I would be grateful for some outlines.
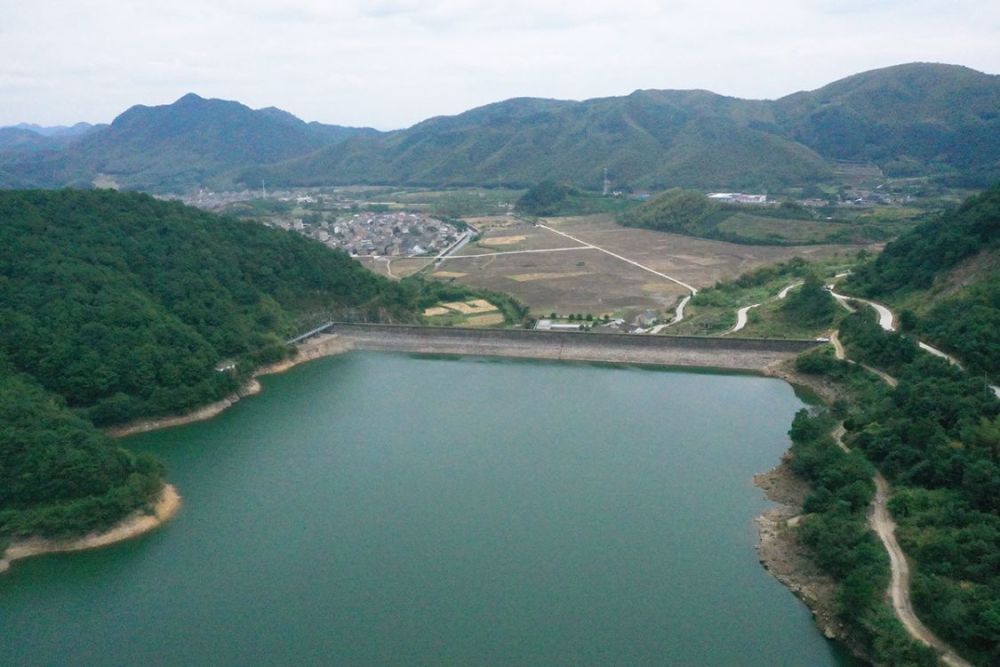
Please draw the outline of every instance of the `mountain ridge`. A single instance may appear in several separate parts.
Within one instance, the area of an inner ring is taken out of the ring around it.
[[[61,150],[21,152],[0,149],[0,184],[52,186],[90,183],[98,175],[110,176],[123,188],[180,190],[198,185],[245,186],[265,180],[276,185],[340,185],[356,183],[447,186],[498,184],[527,185],[550,179],[599,188],[606,166],[616,186],[644,188],[689,187],[776,190],[830,179],[832,160],[854,160],[877,165],[891,176],[935,175],[978,186],[1000,177],[1000,77],[957,65],[911,63],[855,74],[811,91],[801,91],[773,100],[747,100],[702,90],[639,89],[627,95],[578,101],[520,97],[483,105],[455,115],[434,117],[392,132],[308,123],[274,106],[255,110],[236,102],[206,99],[191,92],[170,105],[130,107],[107,127],[89,133]]]

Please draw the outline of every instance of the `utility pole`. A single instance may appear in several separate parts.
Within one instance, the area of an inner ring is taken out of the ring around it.
[[[608,171],[607,167],[604,168],[603,191],[603,196],[608,196],[610,188],[610,184],[608,176]]]
[[[262,180],[262,199],[266,199],[266,194],[265,183],[263,179]]]

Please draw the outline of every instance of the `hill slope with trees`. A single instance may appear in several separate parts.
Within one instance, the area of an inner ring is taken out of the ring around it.
[[[986,373],[995,379],[1000,375],[1000,184],[983,193],[967,200],[959,207],[915,228],[890,244],[878,258],[851,277],[845,284],[845,288],[855,293],[887,301],[903,308],[902,325],[955,355],[974,373]]]
[[[290,352],[283,340],[320,320],[335,317],[397,321],[416,321],[421,293],[419,286],[394,283],[371,274],[346,255],[295,234],[222,217],[136,193],[61,190],[0,192],[0,313],[0,495],[0,538],[29,534],[60,535],[104,527],[151,500],[162,486],[160,464],[122,450],[95,428],[147,416],[178,413],[230,394],[260,364],[280,360]],[[235,373],[215,370],[222,360],[237,360]]]

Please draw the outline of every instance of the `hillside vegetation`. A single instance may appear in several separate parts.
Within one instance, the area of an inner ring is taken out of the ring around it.
[[[707,198],[702,192],[675,188],[620,213],[617,220],[624,226],[637,227],[744,244],[783,245],[804,245],[822,243],[888,240],[893,226],[843,220],[834,221],[819,220],[813,212],[793,202],[784,202],[779,205],[748,205],[722,202]]]
[[[292,233],[225,218],[139,194],[67,190],[0,192],[0,306],[0,488],[0,536],[72,534],[107,525],[148,502],[160,490],[162,470],[157,462],[122,451],[94,427],[150,416],[182,412],[232,393],[258,364],[284,359],[289,353],[283,339],[329,317],[415,321],[421,303],[436,300],[436,293],[422,294],[419,284],[402,285],[374,276],[344,254]],[[224,360],[237,361],[236,371],[218,372],[215,367]]]
[[[996,378],[1000,373],[1000,267],[995,259],[1000,249],[1000,185],[969,199],[956,209],[920,225],[890,244],[876,260],[852,276],[845,284],[845,290],[907,307],[903,322],[907,327],[958,357],[973,373],[987,373]],[[973,270],[966,273],[959,270],[969,264]]]

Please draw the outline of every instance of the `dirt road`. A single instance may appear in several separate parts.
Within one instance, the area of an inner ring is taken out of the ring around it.
[[[911,636],[939,652],[941,661],[952,667],[972,667],[969,663],[956,654],[953,649],[940,639],[921,622],[914,609],[910,597],[910,570],[905,554],[895,538],[895,524],[887,507],[890,494],[889,484],[881,474],[877,473],[874,478],[876,489],[876,494],[869,511],[868,523],[876,533],[889,554],[891,569],[891,579],[889,593],[895,614]]]
[[[961,658],[954,650],[923,625],[916,614],[910,598],[910,571],[906,556],[895,537],[895,525],[888,507],[891,490],[889,484],[880,472],[876,472],[874,479],[876,493],[868,512],[868,525],[878,536],[890,557],[891,579],[888,593],[896,616],[912,637],[939,652],[941,661],[950,667],[971,667],[970,663]],[[855,363],[846,357],[845,351],[839,339],[839,332],[835,331],[829,336],[837,359]],[[838,446],[845,452],[851,451],[842,441],[846,431],[841,421],[832,434]],[[867,370],[876,374],[892,387],[897,385],[896,379],[877,369],[862,365]]]

